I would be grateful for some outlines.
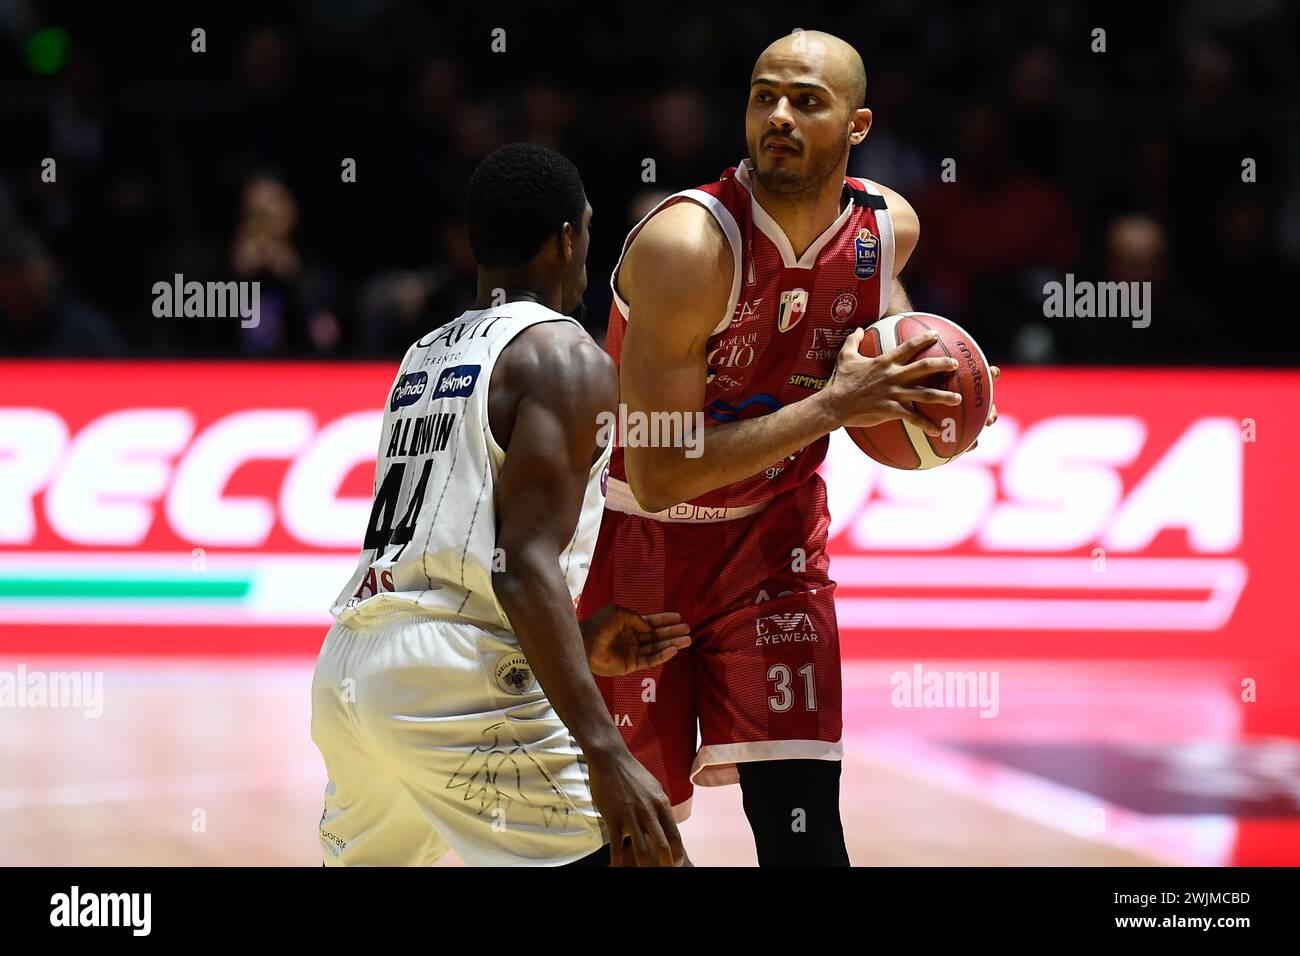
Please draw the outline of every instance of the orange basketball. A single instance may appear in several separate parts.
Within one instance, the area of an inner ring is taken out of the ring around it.
[[[846,432],[867,455],[884,465],[909,470],[932,468],[945,463],[972,446],[986,422],[993,399],[992,378],[987,360],[976,341],[956,324],[938,315],[920,312],[909,312],[884,318],[867,327],[859,349],[863,356],[877,357],[907,340],[928,330],[937,331],[939,338],[934,345],[916,354],[911,360],[950,357],[958,361],[958,368],[950,373],[939,373],[917,381],[915,385],[957,392],[964,397],[960,406],[917,404],[916,409],[924,416],[944,428],[941,436],[929,436],[912,424],[897,419],[870,427],[846,427]]]

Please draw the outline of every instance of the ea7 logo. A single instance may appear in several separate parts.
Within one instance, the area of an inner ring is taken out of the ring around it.
[[[481,367],[480,365],[462,365],[444,369],[439,378],[434,395],[434,399],[465,397],[473,392]]]
[[[738,302],[731,322],[731,327],[742,325],[746,322],[758,316],[759,307],[762,302],[762,296],[751,301],[742,301]]]

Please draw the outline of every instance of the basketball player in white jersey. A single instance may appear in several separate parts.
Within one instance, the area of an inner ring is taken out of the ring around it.
[[[479,271],[476,307],[413,344],[401,364],[385,409],[371,513],[357,569],[331,609],[336,619],[322,646],[313,684],[312,734],[329,771],[319,835],[326,865],[431,865],[451,847],[469,865],[661,864],[683,863],[682,844],[666,798],[656,779],[630,755],[597,689],[592,673],[621,674],[666,661],[691,640],[676,614],[639,615],[609,606],[580,626],[576,612],[601,518],[610,449],[598,444],[599,420],[618,403],[614,364],[570,314],[581,307],[591,210],[577,171],[562,155],[519,143],[496,151],[482,161],[469,184],[468,223]]]

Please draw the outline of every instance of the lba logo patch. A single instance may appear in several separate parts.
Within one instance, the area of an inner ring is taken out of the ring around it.
[[[780,298],[778,324],[779,330],[784,333],[798,324],[806,312],[808,303],[808,293],[802,289],[794,289],[782,293]]]
[[[465,397],[472,393],[481,369],[481,365],[462,365],[444,369],[439,378],[434,395],[434,399]]]
[[[390,411],[395,411],[400,408],[416,403],[424,393],[428,383],[428,374],[424,371],[405,374],[395,388],[390,401]]]
[[[864,227],[860,230],[855,242],[855,253],[856,257],[855,274],[859,279],[870,279],[875,275],[878,267],[879,242],[876,236],[872,234],[870,230]]]

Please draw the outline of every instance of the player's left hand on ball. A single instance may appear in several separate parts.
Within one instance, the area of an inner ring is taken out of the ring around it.
[[[986,427],[995,423],[998,417],[995,404],[991,404],[990,407],[989,415],[986,421]],[[989,365],[990,377],[995,380],[999,378],[1001,373],[999,367],[995,365]]]
[[[618,676],[658,666],[675,656],[678,651],[690,646],[689,625],[681,622],[681,616],[673,611],[642,615],[617,605],[606,605],[581,625],[590,668],[593,674],[607,677]]]
[[[989,415],[986,421],[985,428],[996,422],[997,418],[997,413],[995,404],[991,404]],[[960,457],[965,454],[978,448],[978,438],[970,447],[954,456],[950,461]],[[990,365],[989,368],[991,377],[995,379],[999,378],[1001,373],[998,366]]]

